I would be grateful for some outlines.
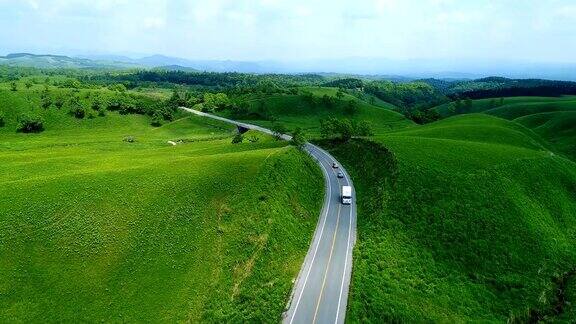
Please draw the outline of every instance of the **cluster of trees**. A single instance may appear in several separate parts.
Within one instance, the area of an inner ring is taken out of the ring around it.
[[[365,92],[405,110],[429,108],[448,101],[446,97],[437,91],[434,87],[427,83],[423,82],[398,83],[389,81],[373,81],[365,85]]]
[[[425,124],[440,120],[442,117],[436,110],[430,109],[424,109],[422,110],[416,109],[414,110],[409,110],[405,112],[405,116],[413,121],[418,124]]]
[[[17,131],[25,133],[36,133],[40,132],[44,130],[44,123],[43,119],[39,116],[32,116],[27,114],[23,114],[18,117],[18,126]]]
[[[253,93],[257,92],[266,93],[289,92],[291,87],[305,85],[318,85],[325,81],[325,78],[319,75],[312,74],[292,75],[278,75],[274,74],[260,75],[230,72],[226,73],[204,72],[190,72],[175,70],[166,70],[159,69],[153,70],[130,71],[121,73],[117,72],[95,72],[77,76],[81,81],[94,84],[103,84],[120,83],[131,89],[141,86],[157,85],[166,86],[181,85],[192,86],[215,90],[235,91],[237,93]]]
[[[369,123],[365,121],[361,121],[353,120],[345,118],[339,119],[340,118],[329,117],[329,118],[321,120],[320,124],[320,128],[321,134],[324,138],[337,139],[345,142],[349,140],[354,136],[369,136],[373,135],[372,129]]]
[[[362,80],[354,78],[343,78],[345,79],[340,79],[331,81],[324,84],[324,86],[331,87],[333,87],[345,89],[361,89],[364,87],[364,83]]]
[[[358,101],[353,99],[347,100],[343,99],[344,97],[344,92],[339,90],[336,94],[336,96],[333,96],[326,94],[320,97],[316,96],[310,92],[303,92],[303,98],[309,105],[314,106],[323,106],[328,108],[341,107],[344,113],[351,116],[355,115],[360,109]]]

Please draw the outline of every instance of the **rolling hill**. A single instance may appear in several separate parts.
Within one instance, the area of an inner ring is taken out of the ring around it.
[[[232,145],[233,127],[195,117],[181,118],[157,128],[152,127],[148,116],[109,112],[103,117],[76,119],[63,109],[38,107],[41,87],[11,91],[0,90],[0,108],[7,116],[7,124],[0,128],[0,271],[0,318],[9,322],[166,322],[203,321],[248,322],[279,321],[314,230],[323,194],[322,173],[307,156],[281,142],[257,133],[246,135],[255,141]],[[47,130],[38,134],[17,133],[15,116],[22,112],[42,114]]]
[[[576,254],[574,250],[576,227],[576,164],[547,150],[535,134],[513,122],[482,114],[474,114],[455,117],[421,127],[400,130],[366,140],[357,139],[343,145],[324,144],[351,171],[358,195],[358,242],[355,258],[348,319],[352,322],[465,322],[474,321],[489,322],[553,320],[565,320],[576,316],[575,300],[563,301],[576,293]]]
[[[561,97],[517,97],[503,98],[501,104],[499,99],[484,99],[471,101],[471,107],[469,112],[480,112],[509,120],[514,121],[530,129],[547,141],[552,149],[557,153],[564,154],[572,159],[576,159],[576,125],[574,117],[576,113],[576,97],[572,96],[565,96]],[[445,116],[449,116],[455,114],[454,110],[449,108],[454,106],[454,102],[436,107],[435,110]]]
[[[271,127],[275,124],[282,124],[290,130],[300,127],[311,137],[320,137],[320,120],[329,117],[347,118],[358,121],[368,122],[376,133],[387,132],[399,128],[411,127],[415,124],[399,113],[383,107],[370,104],[346,93],[341,99],[336,99],[336,88],[309,87],[301,88],[301,93],[294,95],[283,95],[259,96],[243,98],[241,102],[245,102],[248,106],[250,112],[255,113],[250,119],[234,116],[229,112],[223,113],[228,117],[236,118],[266,127]],[[347,112],[347,106],[349,102],[354,102],[357,108],[357,112],[351,113]],[[329,104],[322,100],[325,95],[333,99]],[[271,116],[272,118],[264,119],[263,115]]]

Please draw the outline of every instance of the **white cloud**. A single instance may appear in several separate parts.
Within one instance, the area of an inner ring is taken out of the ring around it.
[[[105,48],[111,51],[145,52],[152,53],[162,50],[167,54],[203,58],[264,59],[271,58],[286,59],[359,56],[400,58],[419,57],[457,57],[486,54],[507,58],[532,56],[542,60],[574,60],[573,55],[576,50],[576,7],[573,0],[551,0],[547,2],[532,0],[523,0],[519,11],[519,2],[503,0],[362,0],[354,2],[346,0],[67,0],[0,0],[0,43],[4,48],[49,47],[79,49],[86,51]],[[553,50],[561,47],[563,51]]]

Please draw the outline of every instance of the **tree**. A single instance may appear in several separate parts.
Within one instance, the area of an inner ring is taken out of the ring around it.
[[[243,134],[241,134],[240,132],[238,133],[234,136],[232,140],[232,144],[238,144],[243,142],[244,138]]]
[[[98,96],[97,96],[92,100],[91,107],[92,109],[96,111],[101,111],[99,110],[104,108],[103,102],[102,104],[102,99]]]
[[[354,132],[356,136],[370,136],[374,135],[371,125],[366,121],[355,121],[351,124],[353,125]]]
[[[57,109],[61,109],[63,107],[64,103],[64,99],[60,96],[59,96],[54,100],[54,104]]]
[[[11,91],[17,91],[17,86],[16,82],[12,81],[14,82],[11,82]]]
[[[344,112],[348,115],[352,115],[356,114],[359,110],[359,103],[354,100],[349,100],[346,105],[344,109]]]
[[[162,112],[157,111],[153,114],[152,118],[151,125],[155,127],[157,127],[161,126],[163,121],[163,117],[161,113]]]
[[[74,116],[75,118],[82,119],[84,118],[86,114],[86,110],[83,106],[79,105],[78,106],[74,106],[70,111],[70,114]]]
[[[18,130],[19,132],[28,133],[36,133],[40,132],[44,130],[42,117],[38,116],[32,116],[24,114],[18,117],[18,124],[19,122]]]
[[[185,104],[179,93],[176,89],[174,89],[171,96],[168,100],[167,102],[167,106],[173,110],[175,110],[179,107]]]
[[[333,107],[334,106],[336,101],[335,101],[334,97],[330,96],[329,97],[326,93],[322,98],[321,101],[323,105],[329,108]]]
[[[231,108],[232,115],[237,118],[246,117],[250,116],[250,111],[248,103],[244,102],[242,102],[238,104],[232,104],[230,108]]]
[[[345,142],[351,139],[354,134],[354,128],[351,121],[348,119],[338,119],[331,117],[327,119],[321,120],[320,130],[323,137],[328,138],[337,138]]]
[[[290,144],[295,146],[296,147],[301,150],[303,149],[306,143],[306,137],[304,133],[301,128],[297,127],[292,133],[292,138],[290,142]]]
[[[108,86],[109,89],[113,91],[116,91],[121,93],[125,93],[126,91],[127,90],[125,85],[120,83],[116,84],[113,84]]]
[[[52,101],[50,95],[50,93],[47,86],[46,86],[42,92],[41,95],[41,104],[42,108],[47,109],[52,105]]]
[[[284,125],[276,123],[272,126],[271,130],[273,131],[273,134],[277,141],[282,139],[282,135],[286,134],[288,130],[287,129]]]
[[[4,127],[5,125],[5,117],[4,113],[0,111],[0,127]]]
[[[32,86],[33,85],[31,81],[27,80],[25,83],[25,87],[28,89],[30,89]]]
[[[344,92],[343,92],[342,88],[339,88],[336,94],[336,97],[341,100],[344,96]]]
[[[84,118],[86,114],[86,110],[80,102],[78,98],[79,97],[74,96],[72,97],[71,97],[68,103],[69,109],[69,113],[76,118],[80,119]]]
[[[217,94],[209,93],[205,93],[204,96],[204,107],[209,111],[213,111],[226,109],[226,108],[230,107],[231,103],[231,102],[228,96],[224,93],[215,93]]]

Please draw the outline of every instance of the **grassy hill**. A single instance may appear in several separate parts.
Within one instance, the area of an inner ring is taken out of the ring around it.
[[[499,100],[488,99],[476,100],[472,101],[471,112],[479,112],[514,121],[532,130],[542,138],[548,142],[550,147],[557,153],[564,154],[572,159],[576,159],[576,123],[574,123],[576,111],[576,97],[572,96],[566,96],[562,97],[518,97],[504,98],[501,106]],[[433,108],[445,116],[448,116],[454,113],[450,108],[453,104],[452,103]]]
[[[109,111],[105,117],[77,119],[53,107],[46,110],[38,107],[39,89],[33,87],[28,90],[0,90],[0,107],[7,115],[7,126],[0,128],[0,292],[0,318],[9,322],[180,322],[189,321],[278,322],[314,231],[322,199],[322,174],[306,155],[267,136],[255,133],[258,141],[232,145],[233,127],[195,117],[182,118],[157,128],[150,127],[150,117],[141,115],[123,115]],[[14,116],[24,111],[41,114],[45,118],[46,130],[38,134],[16,133]],[[168,141],[181,143],[174,147]]]
[[[375,133],[387,132],[395,129],[413,126],[413,122],[407,119],[401,114],[382,107],[372,105],[346,93],[341,99],[336,99],[337,88],[305,87],[302,91],[312,94],[312,98],[303,94],[293,95],[280,95],[266,96],[262,98],[248,98],[243,100],[249,105],[250,112],[264,111],[274,117],[276,121],[266,120],[260,118],[245,120],[249,122],[254,123],[270,128],[275,122],[281,124],[292,130],[299,126],[312,136],[319,136],[320,120],[329,117],[347,118],[369,122]],[[346,107],[349,100],[357,104],[357,112],[352,114],[346,112]],[[332,97],[334,102],[328,105],[321,101],[324,95]]]
[[[406,322],[533,321],[541,319],[568,319],[576,316],[574,304],[576,257],[575,243],[576,225],[576,164],[545,149],[535,134],[513,122],[486,115],[477,114],[459,116],[421,127],[402,130],[375,137],[370,141],[357,139],[339,147],[324,143],[351,172],[358,195],[358,241],[356,249],[348,318],[352,322]],[[561,298],[566,298],[572,304],[564,304]]]

